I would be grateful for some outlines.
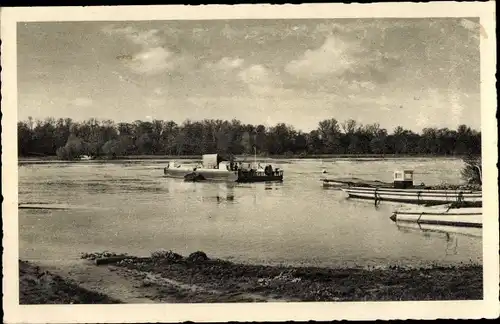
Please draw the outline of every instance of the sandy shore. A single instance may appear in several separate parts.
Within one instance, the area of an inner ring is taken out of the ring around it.
[[[157,302],[180,303],[244,302],[323,301],[368,301],[449,300],[482,299],[482,265],[437,266],[422,268],[409,268],[391,267],[383,269],[290,267],[239,264],[217,259],[210,259],[202,252],[196,252],[186,258],[170,251],[154,252],[151,257],[142,258],[104,253],[85,254],[80,261],[32,263],[20,262],[21,304],[38,303],[152,303]],[[40,273],[46,273],[40,277],[49,279],[39,279]]]
[[[64,278],[41,267],[29,262],[19,261],[19,273],[20,277],[19,284],[20,293],[19,300],[19,304],[102,304],[119,303],[119,300],[111,298],[109,296],[85,289],[78,284],[69,279]]]

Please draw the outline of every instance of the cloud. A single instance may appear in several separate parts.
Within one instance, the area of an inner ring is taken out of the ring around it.
[[[242,67],[244,60],[240,58],[236,58],[224,57],[218,61],[214,63],[210,62],[205,63],[205,68],[213,70],[226,71],[230,71]]]
[[[126,37],[130,41],[135,44],[143,46],[158,46],[162,44],[162,39],[158,36],[159,30],[153,29],[142,31],[129,26],[121,28],[117,28],[112,25],[103,27],[102,31],[109,35],[122,35]]]
[[[278,20],[270,23],[263,24],[258,21],[246,21],[244,24],[237,22],[226,23],[220,26],[217,33],[224,38],[238,42],[241,41],[250,41],[259,44],[263,44],[278,40],[284,40],[288,38],[300,39],[305,38],[316,38],[320,33],[324,36],[332,34],[332,30],[337,30],[337,24],[333,23],[327,23],[321,24],[323,29],[318,29],[315,24],[310,23],[298,20]]]
[[[372,90],[376,89],[376,85],[372,82],[368,81],[358,81],[354,80],[349,83],[348,88],[351,90],[357,91],[364,90]]]
[[[130,42],[140,46],[141,48],[138,52],[132,55],[122,55],[117,57],[124,65],[129,67],[134,72],[138,74],[157,75],[184,67],[184,66],[192,61],[185,57],[168,49],[164,44],[166,40],[162,38],[158,29],[139,30],[130,26],[121,28],[111,25],[103,27],[102,31],[108,35],[122,35]]]
[[[166,99],[164,98],[155,98],[149,97],[145,99],[146,102],[149,107],[153,107],[153,108],[157,107],[161,107],[165,105],[166,103]]]
[[[460,20],[460,25],[470,31],[477,32],[478,32],[479,26],[479,24],[468,19],[464,19],[466,18]]]
[[[344,28],[340,34],[342,35],[333,34],[325,38],[321,46],[307,50],[297,58],[288,62],[284,67],[284,71],[291,77],[285,81],[287,86],[299,89],[307,89],[311,91],[320,91],[341,94],[341,93],[364,90],[373,90],[379,85],[390,81],[391,76],[399,73],[401,64],[401,58],[399,53],[391,52],[378,43],[367,40]],[[331,25],[332,30],[339,27]]]
[[[478,23],[468,19],[465,19],[465,18],[460,20],[460,25],[464,28],[469,31],[469,36],[470,36],[476,40],[478,40],[480,39],[479,35],[481,30],[481,25]]]
[[[232,39],[239,36],[239,33],[232,28],[231,27],[230,25],[226,23],[222,29],[221,28],[220,34],[224,37],[231,40]]]
[[[232,59],[227,57],[223,57],[218,63],[217,61],[217,67],[221,69],[234,69],[240,67],[241,67],[244,61],[243,59],[239,58]]]
[[[249,84],[253,84],[266,83],[269,81],[270,75],[266,68],[261,65],[257,64],[249,67],[245,69],[239,73],[240,78],[245,82]]]
[[[135,33],[127,36],[131,39],[132,43],[133,42],[140,45],[155,46],[162,44],[162,39],[157,35],[159,31],[155,29]]]
[[[351,28],[349,28],[344,25],[332,22],[321,22],[323,23],[318,23],[314,28],[314,32],[311,34],[317,35],[321,35],[330,36],[337,32],[347,32],[351,30]]]
[[[282,96],[288,94],[289,90],[283,88],[283,82],[280,77],[278,73],[271,70],[259,64],[254,64],[242,70],[238,73],[238,76],[242,82],[246,84],[248,88],[252,93],[262,95],[267,95]]]
[[[325,75],[333,74],[340,75],[347,71],[355,62],[351,54],[356,48],[355,44],[349,44],[337,37],[331,36],[325,40],[323,45],[319,48],[311,50],[307,50],[299,59],[290,61],[285,67],[285,71],[293,75],[310,79],[321,77]]]
[[[152,75],[164,73],[166,71],[171,70],[175,67],[175,63],[172,59],[173,54],[164,48],[162,47],[156,47],[154,48],[145,49],[135,55],[134,55],[132,59],[128,64],[134,72],[141,74],[147,74]]]
[[[89,98],[77,97],[79,98],[76,98],[70,102],[73,105],[81,107],[88,107],[92,105],[93,104],[93,100]]]

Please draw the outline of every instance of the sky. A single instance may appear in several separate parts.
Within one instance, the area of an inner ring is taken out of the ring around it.
[[[17,32],[18,52],[18,119],[72,118],[79,121],[90,118],[109,119],[119,122],[160,119],[176,121],[210,119],[238,119],[245,123],[270,126],[283,122],[305,132],[317,128],[320,120],[334,118],[341,122],[351,118],[365,125],[377,123],[391,131],[398,125],[418,132],[427,127],[448,127],[454,129],[461,123],[480,130],[480,73],[479,26],[475,18],[411,19],[361,19],[205,20],[102,22],[63,22],[19,23]]]

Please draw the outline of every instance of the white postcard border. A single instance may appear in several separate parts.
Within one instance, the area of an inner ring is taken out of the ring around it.
[[[2,160],[3,197],[2,212],[4,236],[3,242],[4,252],[3,256],[4,272],[3,284],[5,321],[9,323],[49,323],[64,322],[68,323],[97,322],[168,322],[191,321],[199,322],[232,321],[332,320],[336,319],[365,320],[383,319],[496,318],[499,314],[499,260],[498,255],[499,239],[498,232],[497,143],[495,71],[496,62],[495,11],[494,2],[482,3],[436,2],[430,3],[329,4],[300,5],[172,6],[74,7],[2,8],[1,24],[2,32],[2,145],[3,149]],[[382,17],[405,18],[416,17],[480,17],[481,30],[481,120],[484,184],[483,182],[484,212],[483,237],[484,301],[414,302],[379,302],[230,304],[86,305],[22,306],[18,305],[18,270],[17,169],[17,91],[16,22],[51,21],[98,21],[193,19],[265,19],[288,18],[364,18]]]

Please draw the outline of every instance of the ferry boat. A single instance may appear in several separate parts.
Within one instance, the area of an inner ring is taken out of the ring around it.
[[[260,165],[256,168],[240,169],[238,171],[238,177],[237,182],[244,183],[261,182],[276,181],[283,182],[283,170],[277,168],[273,169],[271,164],[266,166],[263,169]]]
[[[264,167],[259,165],[255,166],[248,163],[230,161],[217,154],[206,154],[202,156],[202,164],[198,166],[186,166],[178,165],[171,161],[164,170],[164,174],[169,177],[183,178],[187,181],[223,181],[249,183],[252,182],[283,181],[283,170],[277,168],[273,168],[271,164]]]
[[[197,167],[193,169],[194,175],[196,175],[199,180],[217,180],[232,181],[236,181],[238,177],[238,171],[234,168],[233,163],[222,157],[218,154],[206,154],[202,156],[202,163],[201,167]]]

